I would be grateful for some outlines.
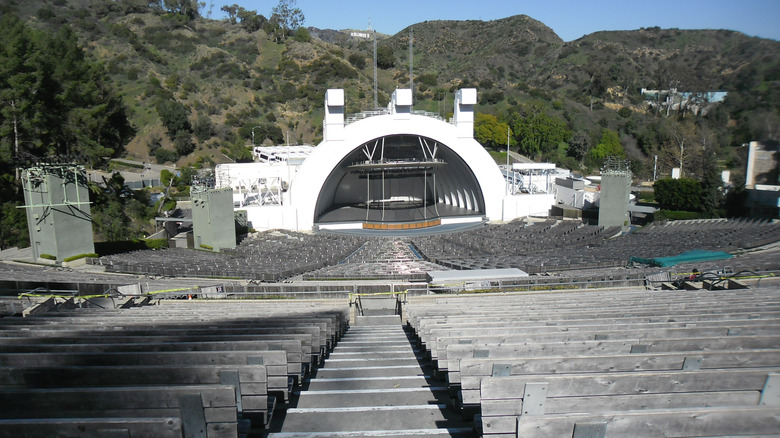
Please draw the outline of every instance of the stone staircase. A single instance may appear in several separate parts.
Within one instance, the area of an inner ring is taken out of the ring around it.
[[[358,316],[355,326],[351,327],[313,378],[305,382],[304,389],[299,393],[294,407],[287,409],[282,424],[267,435],[272,438],[359,437],[369,436],[406,437],[476,437],[472,426],[462,421],[459,414],[450,409],[451,400],[445,383],[432,380],[432,368],[412,345],[397,315],[375,315],[370,316]]]

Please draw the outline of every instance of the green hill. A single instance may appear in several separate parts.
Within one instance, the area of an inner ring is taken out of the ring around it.
[[[772,142],[780,141],[780,43],[724,30],[685,30],[650,28],[633,31],[597,32],[566,43],[544,24],[524,15],[491,21],[430,21],[413,24],[415,107],[445,115],[451,113],[453,94],[458,88],[472,86],[479,89],[478,139],[487,147],[504,148],[506,127],[512,128],[512,146],[520,152],[585,172],[597,170],[604,152],[625,154],[638,178],[650,178],[656,155],[661,176],[682,163],[687,176],[702,177],[708,170],[730,169],[738,180],[743,168],[744,143],[753,140]],[[257,144],[301,143],[316,144],[321,140],[324,91],[329,88],[344,88],[348,113],[373,109],[373,42],[342,31],[323,29],[286,29],[276,16],[267,18],[252,11],[238,10],[226,21],[203,18],[191,1],[93,0],[9,0],[0,5],[0,15],[17,15],[28,27],[56,39],[63,27],[71,29],[89,62],[104,70],[106,92],[119,97],[131,131],[115,134],[120,144],[107,148],[94,138],[62,138],[53,143],[29,148],[22,143],[21,150],[36,157],[52,153],[72,154],[87,142],[97,143],[90,150],[90,162],[99,165],[100,154],[188,165],[247,159],[253,132]],[[395,87],[409,87],[409,27],[395,35],[378,35],[379,68],[379,106],[385,106]],[[729,92],[722,103],[683,108],[654,106],[640,94],[642,89],[675,90],[695,96],[714,91]],[[0,115],[4,170],[14,160],[9,116]],[[29,133],[40,143],[49,141],[56,126]],[[68,99],[67,94],[55,94],[56,99]],[[1,30],[10,39],[12,29]]]

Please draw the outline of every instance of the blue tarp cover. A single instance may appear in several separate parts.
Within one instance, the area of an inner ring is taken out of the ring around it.
[[[675,256],[667,257],[647,258],[635,257],[631,257],[630,260],[640,263],[663,267],[668,267],[683,263],[690,263],[704,261],[728,259],[734,257],[726,252],[719,251],[697,250],[691,250]]]

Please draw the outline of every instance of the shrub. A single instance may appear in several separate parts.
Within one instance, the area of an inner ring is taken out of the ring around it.
[[[293,37],[295,41],[306,43],[311,41],[311,36],[309,32],[306,28],[302,27],[299,27],[295,32]]]
[[[168,162],[175,162],[179,158],[178,154],[174,151],[168,149],[160,148],[154,151],[154,155],[157,163],[162,164]]]
[[[174,141],[174,146],[178,155],[180,156],[184,156],[188,155],[194,151],[195,147],[193,143],[191,138],[191,134],[187,131],[180,131],[176,133]]]
[[[366,66],[366,59],[364,56],[357,53],[352,53],[354,54],[350,54],[348,58],[348,62],[356,68],[360,70],[364,69]]]
[[[391,47],[387,46],[381,46],[377,48],[377,66],[382,69],[387,69],[391,68],[395,65],[396,59],[394,55]]]
[[[144,242],[147,248],[156,250],[159,249],[164,249],[168,247],[168,243],[167,239],[146,239]]]
[[[655,198],[661,209],[665,210],[688,211],[700,211],[701,203],[701,183],[697,180],[689,178],[671,179],[673,178],[664,178],[655,182],[654,187]]]
[[[704,217],[701,213],[696,212],[684,211],[663,210],[659,210],[654,213],[653,221],[672,220],[687,220],[700,219]]]
[[[48,260],[56,260],[56,257],[53,255],[45,253],[41,254],[40,253],[39,258],[40,258]]]

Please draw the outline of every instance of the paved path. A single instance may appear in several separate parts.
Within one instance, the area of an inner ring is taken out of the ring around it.
[[[280,431],[270,433],[269,438],[360,437],[378,436],[397,437],[476,437],[470,425],[461,421],[460,415],[450,409],[450,399],[446,383],[433,380],[430,375],[432,370],[410,342],[397,316],[360,316],[357,324],[350,328],[313,379],[309,380],[307,390],[301,391],[295,407],[288,409]]]

